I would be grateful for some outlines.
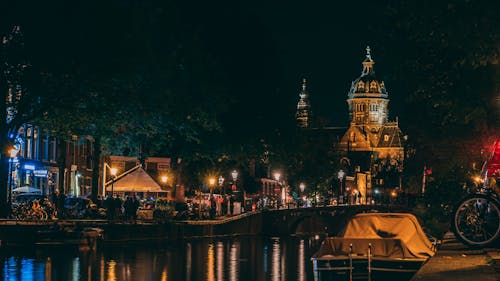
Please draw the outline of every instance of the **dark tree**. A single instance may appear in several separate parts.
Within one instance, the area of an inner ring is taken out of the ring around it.
[[[25,52],[23,35],[19,26],[14,26],[9,34],[3,37],[1,42],[0,65],[1,69],[0,84],[1,100],[6,102],[0,103],[0,119],[3,120],[0,124],[0,145],[1,149],[0,174],[0,215],[4,216],[8,213],[7,202],[10,192],[8,184],[10,151],[14,149],[18,150],[14,145],[21,125],[32,120],[42,109],[38,106],[40,100],[34,93],[36,90],[36,85],[32,71]]]

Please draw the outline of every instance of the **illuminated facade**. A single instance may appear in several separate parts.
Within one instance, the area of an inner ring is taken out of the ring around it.
[[[309,100],[308,101],[309,96],[307,91],[306,88],[306,79],[303,79],[302,88],[301,92],[299,94],[300,99],[297,105],[296,116],[297,126],[300,128],[309,128],[311,116]]]
[[[47,131],[31,124],[23,124],[19,129],[16,137],[14,147],[11,152],[9,179],[9,185],[11,189],[24,186],[30,186],[40,189],[43,194],[51,194],[57,186],[59,177],[59,171],[57,163],[57,157],[58,143],[56,138],[49,135]]]
[[[349,109],[350,124],[340,141],[339,148],[343,153],[344,157],[341,162],[345,169],[356,177],[356,187],[361,193],[370,197],[372,188],[379,187],[394,189],[400,188],[400,180],[404,159],[404,147],[405,137],[399,127],[398,121],[389,121],[389,112],[388,108],[389,100],[387,91],[384,82],[377,79],[373,67],[375,63],[371,56],[371,50],[367,46],[365,59],[362,63],[363,69],[360,77],[352,82],[347,101]]]

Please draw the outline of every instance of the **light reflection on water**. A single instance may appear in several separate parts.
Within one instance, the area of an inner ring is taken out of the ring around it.
[[[182,280],[234,281],[261,280],[297,280],[301,281],[312,280],[312,269],[310,257],[319,248],[320,240],[292,237],[271,238],[259,237],[240,237],[228,239],[200,239],[187,242],[183,241],[165,245],[105,247],[94,252],[72,252],[57,250],[1,249],[0,254],[0,276],[6,281],[30,280],[65,281],[71,280],[124,281],[147,280],[155,281]]]

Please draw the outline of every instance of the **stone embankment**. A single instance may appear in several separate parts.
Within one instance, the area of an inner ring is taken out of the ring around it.
[[[470,249],[455,239],[452,233],[447,233],[437,251],[436,255],[429,260],[417,273],[410,281],[468,281],[472,280],[491,281],[496,281],[500,280],[500,274],[499,270],[500,260],[499,248],[479,249]]]

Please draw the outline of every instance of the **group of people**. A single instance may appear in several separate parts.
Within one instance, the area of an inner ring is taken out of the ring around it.
[[[121,218],[123,214],[125,221],[135,222],[137,218],[137,211],[139,207],[139,200],[134,196],[126,196],[125,200],[122,200],[119,196],[112,197],[114,196],[107,196],[103,203],[106,210],[107,217],[109,220],[113,220]]]

